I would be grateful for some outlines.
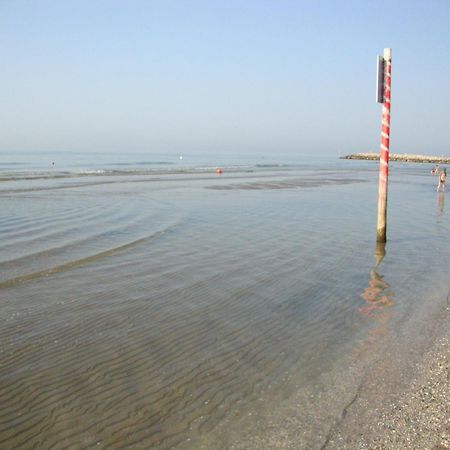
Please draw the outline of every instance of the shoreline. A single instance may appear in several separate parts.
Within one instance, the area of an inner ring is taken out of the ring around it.
[[[377,431],[376,436],[371,436],[366,441],[363,437],[360,442],[361,448],[368,448],[375,449],[408,447],[438,450],[450,449],[450,369],[449,365],[450,355],[450,340],[448,332],[437,340],[418,366],[414,375],[411,387],[402,393],[396,402],[387,405],[385,410],[379,415],[380,427]]]
[[[389,158],[390,161],[408,162],[419,163],[435,163],[450,164],[450,157],[425,155],[401,154],[394,153],[390,153]],[[379,153],[368,152],[366,153],[355,153],[347,155],[340,157],[340,159],[365,160],[379,160]]]
[[[364,382],[365,387],[355,399],[354,406],[330,434],[330,438],[322,448],[327,448],[380,450],[406,448],[417,448],[429,450],[450,450],[450,306],[448,305],[441,310],[441,317],[436,317],[435,328],[431,330],[430,342],[420,349],[418,357],[414,358],[411,365],[402,365],[392,370],[380,367],[368,376]],[[397,377],[398,382],[390,382]],[[395,355],[395,350],[391,357]]]

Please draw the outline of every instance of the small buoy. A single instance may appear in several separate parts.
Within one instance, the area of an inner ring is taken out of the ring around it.
[[[216,173],[217,175],[221,175],[223,171],[222,170],[221,168],[216,168]]]

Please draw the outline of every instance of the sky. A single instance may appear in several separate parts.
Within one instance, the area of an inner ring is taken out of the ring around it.
[[[376,59],[386,46],[392,48],[391,152],[450,155],[450,0],[315,0],[146,0],[52,0],[0,0],[0,151],[171,152],[342,155],[354,152],[379,151],[381,107],[375,100]]]

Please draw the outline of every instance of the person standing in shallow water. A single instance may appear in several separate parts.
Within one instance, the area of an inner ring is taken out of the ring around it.
[[[439,192],[442,188],[442,191],[445,191],[446,173],[446,168],[442,168],[441,169],[439,165],[436,165],[431,171],[432,176],[433,175],[438,174],[438,183],[436,191]]]
[[[446,173],[446,169],[444,168],[440,170],[439,171],[439,179],[437,188],[437,192],[439,192],[442,188],[442,191],[445,191]]]

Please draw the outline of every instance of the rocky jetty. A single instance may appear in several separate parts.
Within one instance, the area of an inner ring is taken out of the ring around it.
[[[450,164],[450,157],[424,155],[402,154],[390,153],[389,158],[390,161],[410,162],[419,163],[441,163]],[[340,157],[342,159],[372,160],[379,160],[379,153],[356,153]]]

